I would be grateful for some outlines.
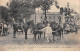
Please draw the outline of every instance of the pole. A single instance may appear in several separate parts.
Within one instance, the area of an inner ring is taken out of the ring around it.
[[[46,14],[46,6],[45,9],[45,19],[47,19]]]
[[[36,8],[35,10],[35,24],[36,22]]]

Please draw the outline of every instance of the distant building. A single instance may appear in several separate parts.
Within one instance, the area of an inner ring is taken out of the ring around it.
[[[39,11],[36,12],[36,13],[31,16],[31,20],[34,20],[34,23],[39,23],[43,20],[41,19],[42,17],[43,12]]]
[[[46,17],[47,15],[47,21],[50,22],[54,22],[55,21],[57,23],[63,23],[63,19],[64,19],[62,14],[59,12],[52,12],[54,13],[50,12],[47,12]],[[40,11],[36,12],[36,14],[34,14],[31,16],[31,20],[34,20],[34,24],[35,22],[36,20],[36,23],[42,23],[43,22],[45,18],[45,14],[42,13],[44,12],[38,12]]]
[[[55,13],[47,13],[47,20],[48,22],[52,22],[55,21],[57,23],[62,22],[63,18],[63,15],[62,14],[58,12],[53,12]],[[42,17],[44,20],[45,16],[44,13],[42,16],[44,17]]]

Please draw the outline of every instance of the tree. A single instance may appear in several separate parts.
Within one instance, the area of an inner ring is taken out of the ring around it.
[[[31,15],[34,13],[34,9],[32,8],[31,1],[29,0],[12,0],[10,3],[9,7],[11,15],[15,20],[16,22],[18,19],[27,18],[25,19],[29,20]]]
[[[42,7],[40,8],[44,11],[45,17],[45,19],[47,19],[46,12],[47,11],[50,9],[53,4],[54,3],[57,8],[59,8],[58,1],[56,0],[33,0],[36,2],[34,6],[38,7]]]
[[[36,8],[41,7],[41,8],[45,13],[45,18],[47,18],[46,15],[46,11],[50,9],[50,8],[53,4],[54,1],[56,7],[59,8],[58,3],[58,1],[56,0],[12,0],[10,3],[9,7],[11,12],[11,14],[15,20],[16,20],[22,17],[24,18],[25,17],[29,19],[32,14],[34,13]]]
[[[27,32],[29,28],[29,23],[28,23],[30,20],[30,16],[35,12],[35,8],[32,2],[32,0],[12,0],[9,5],[8,5],[11,16],[14,18],[15,22],[20,21],[20,22],[23,21],[24,17],[26,19],[26,23],[24,23],[23,27],[24,26],[25,35],[25,39],[27,39]],[[16,32],[14,28],[14,30],[14,35]],[[14,36],[16,36],[15,34]]]
[[[51,5],[52,5],[52,4],[54,0],[12,0],[9,5],[8,5],[11,16],[13,17],[16,22],[20,20],[21,21],[25,18],[26,19],[26,23],[28,23],[30,20],[30,16],[35,13],[35,9],[39,7],[42,7],[42,10],[45,11],[45,19],[46,17],[46,10],[49,10]],[[27,32],[29,25],[27,24],[28,26],[27,27],[25,26],[26,27],[25,30],[26,28],[25,32]],[[25,33],[25,36],[27,36],[27,33]],[[24,38],[27,39],[27,38],[28,37]]]
[[[47,19],[46,12],[46,11],[50,9],[50,7],[53,3],[53,1],[51,0],[42,0],[41,3],[41,7],[43,8],[41,8],[45,13],[45,19]]]
[[[1,18],[6,22],[8,22],[9,18],[8,13],[8,9],[6,7],[2,6],[0,6],[0,8]]]

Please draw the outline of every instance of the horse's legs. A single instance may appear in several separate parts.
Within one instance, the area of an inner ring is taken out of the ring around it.
[[[23,29],[22,32],[23,34]]]
[[[78,32],[77,27],[75,32],[77,35]]]
[[[54,40],[54,34],[53,36],[53,42]]]
[[[45,31],[44,33],[44,39],[45,37]]]
[[[62,30],[62,37],[63,39],[63,34],[64,34]]]
[[[36,42],[36,34],[34,34],[34,38]]]
[[[62,34],[60,32],[60,39],[62,39]]]
[[[41,33],[40,35],[40,40],[41,38]]]
[[[42,33],[38,34],[38,39],[41,39],[41,34]]]
[[[62,35],[61,31],[58,32],[59,34],[61,40]]]
[[[62,40],[63,38],[63,33],[62,35]]]
[[[5,36],[5,29],[4,27],[3,32],[4,34],[1,36]]]
[[[13,34],[13,38],[16,38],[16,31],[15,29],[13,33],[15,34]]]
[[[6,29],[5,32],[8,36],[8,29]]]
[[[52,32],[53,37],[53,41],[54,41],[54,37],[55,33]]]
[[[40,37],[39,38],[40,34],[38,34],[38,35],[38,40]]]
[[[29,39],[27,37],[27,30],[25,30],[25,39]]]

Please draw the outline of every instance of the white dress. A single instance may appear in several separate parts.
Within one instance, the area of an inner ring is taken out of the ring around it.
[[[41,31],[45,32],[45,37],[52,37],[52,30],[50,26],[48,26],[40,30]]]
[[[52,34],[52,30],[50,26],[48,26],[40,30],[41,31],[45,32],[46,42],[48,42],[52,41],[52,36],[53,38]]]
[[[52,30],[50,26],[47,26],[45,29],[46,37],[52,37]]]

